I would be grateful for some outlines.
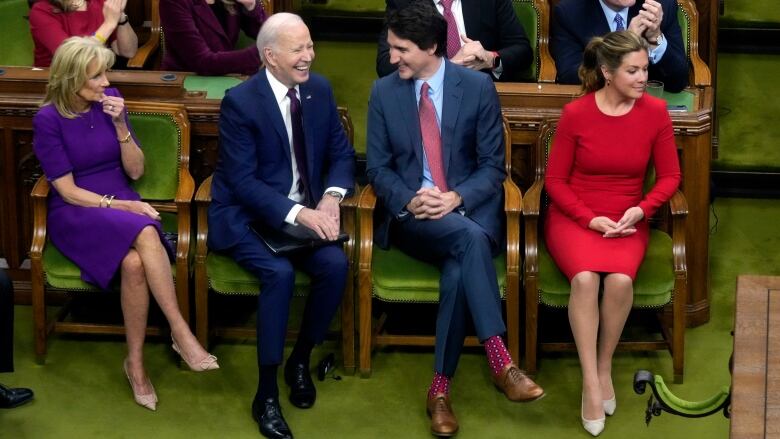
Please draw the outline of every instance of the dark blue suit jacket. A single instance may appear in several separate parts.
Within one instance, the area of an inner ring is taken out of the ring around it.
[[[248,80],[228,91],[221,105],[219,128],[220,141],[219,156],[211,188],[212,199],[208,214],[209,228],[208,247],[215,250],[224,250],[236,244],[248,231],[248,223],[258,219],[270,227],[281,228],[288,213],[296,203],[287,197],[292,184],[290,145],[282,116],[264,69]],[[300,91],[309,178],[312,193],[317,203],[327,187],[336,186],[352,191],[354,178],[354,151],[347,139],[339,117],[330,85],[323,77],[312,73],[309,80],[300,86]]]
[[[582,53],[592,37],[604,35],[610,31],[609,24],[598,0],[561,0],[554,8],[551,29],[551,51],[557,68],[557,82],[565,84],[580,84],[577,71],[582,61]],[[676,0],[657,0],[662,5],[663,15],[661,30],[667,41],[668,46],[661,60],[656,64],[649,64],[649,78],[664,82],[665,89],[672,92],[678,92],[688,85],[689,66],[683,43],[681,29],[677,19],[678,9]],[[638,14],[645,0],[638,0],[635,5],[629,8],[627,27],[630,20]]]
[[[481,225],[496,244],[502,242],[503,190],[505,150],[499,101],[494,85],[487,75],[453,64],[445,59],[444,90],[442,105],[442,156],[448,187],[462,196],[465,215]],[[378,214],[375,242],[382,247],[388,246],[390,220],[399,217],[421,186],[423,171],[423,149],[413,80],[402,80],[397,72],[375,81],[369,103],[367,141],[367,175],[382,204]]]

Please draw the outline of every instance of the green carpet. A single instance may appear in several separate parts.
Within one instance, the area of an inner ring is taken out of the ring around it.
[[[135,405],[120,365],[125,352],[123,340],[113,337],[56,337],[50,341],[47,365],[38,367],[32,360],[31,308],[18,305],[16,317],[16,373],[0,375],[3,384],[31,386],[37,394],[34,403],[16,409],[0,411],[0,431],[3,438],[260,438],[257,428],[250,416],[249,405],[256,386],[255,351],[253,341],[217,344],[213,352],[220,358],[221,370],[200,374],[178,369],[168,344],[158,340],[149,340],[146,347],[147,367],[160,399],[156,414]],[[731,331],[736,275],[744,273],[780,275],[780,237],[772,224],[780,224],[780,203],[772,200],[717,199],[714,208],[719,220],[711,240],[712,316],[710,323],[686,332],[686,383],[671,388],[685,399],[704,399],[730,380],[726,364],[732,349]],[[424,349],[384,349],[374,354],[374,375],[369,379],[350,376],[318,383],[318,401],[312,410],[298,410],[283,399],[283,410],[297,438],[430,438],[423,400],[432,369],[432,350]],[[575,353],[543,355],[538,381],[546,388],[547,397],[532,404],[511,404],[493,388],[481,349],[470,349],[463,355],[453,387],[453,404],[462,426],[458,438],[589,438],[579,425],[580,371]],[[647,397],[634,394],[631,385],[633,372],[644,367],[671,378],[671,359],[667,352],[651,353],[617,353],[614,377],[619,404],[616,414],[608,419],[603,438],[727,438],[729,421],[719,414],[703,419],[682,419],[665,414],[644,426],[644,409]],[[338,348],[332,343],[315,352],[315,358]]]
[[[718,64],[717,99],[719,124],[719,158],[712,163],[713,170],[748,171],[780,171],[780,150],[775,146],[780,135],[780,126],[777,122],[777,101],[773,98],[780,90],[777,80],[780,74],[780,55],[718,53]]]

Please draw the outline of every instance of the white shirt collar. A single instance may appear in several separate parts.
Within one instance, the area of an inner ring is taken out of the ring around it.
[[[271,88],[277,103],[281,103],[287,96],[288,91],[288,87],[282,83],[266,68],[266,75],[268,79],[269,84]],[[300,100],[300,94],[299,85],[297,85],[293,88],[295,88]]]
[[[619,11],[615,11],[604,2],[604,0],[598,0],[603,10],[610,28],[612,30],[615,25],[614,20],[616,15],[620,14],[623,19],[625,29],[628,29],[628,25],[629,25],[627,17],[628,13],[628,7],[624,8]]]

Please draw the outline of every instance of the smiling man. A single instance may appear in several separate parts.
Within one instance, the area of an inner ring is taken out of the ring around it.
[[[458,423],[450,404],[449,388],[463,345],[468,317],[472,319],[479,340],[484,344],[494,383],[511,401],[530,401],[543,397],[544,391],[514,365],[501,337],[506,331],[501,312],[501,304],[493,258],[505,244],[502,231],[504,163],[504,142],[498,97],[490,76],[453,63],[445,58],[447,23],[431,2],[419,1],[389,14],[387,19],[389,56],[398,71],[375,82],[369,102],[367,142],[367,175],[380,201],[375,242],[386,249],[390,242],[412,257],[437,265],[441,271],[433,380],[427,396],[427,411],[431,419],[431,431],[437,436],[451,436],[458,431]]]
[[[689,67],[683,43],[681,29],[677,19],[678,9],[676,0],[562,0],[554,7],[551,29],[551,51],[557,68],[557,82],[567,84],[579,84],[578,69],[582,61],[582,55],[589,41],[595,36],[601,36],[611,31],[628,30],[647,41],[649,48],[649,79],[662,81],[667,91],[678,92],[687,86]]]
[[[262,289],[257,302],[257,342],[259,385],[252,406],[252,413],[263,435],[270,438],[291,438],[292,434],[280,410],[276,370],[281,365],[296,268],[310,275],[311,286],[298,338],[284,368],[284,378],[289,388],[291,405],[307,409],[315,403],[316,391],[310,375],[309,361],[313,346],[321,343],[342,297],[347,275],[347,260],[339,244],[335,243],[285,256],[275,255],[250,228],[250,224],[260,225],[264,229],[280,230],[286,225],[309,228],[323,239],[335,240],[340,230],[339,203],[354,186],[354,152],[341,125],[330,85],[324,78],[309,71],[315,56],[309,30],[298,15],[277,12],[267,20],[258,35],[257,46],[265,68],[248,80],[228,91],[222,102],[219,126],[220,143],[219,156],[212,183],[212,199],[208,214],[209,227],[208,246],[229,256],[259,279]]]

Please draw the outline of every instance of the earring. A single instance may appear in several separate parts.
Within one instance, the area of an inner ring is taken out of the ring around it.
[[[611,80],[609,79],[606,80],[606,85],[609,86],[611,85]]]

